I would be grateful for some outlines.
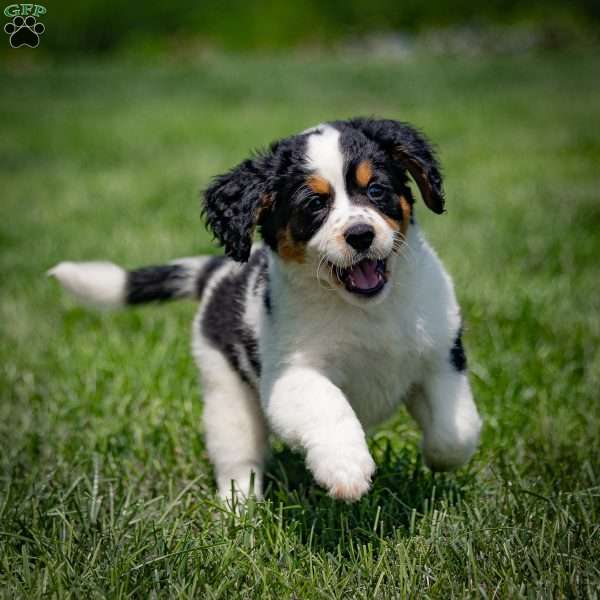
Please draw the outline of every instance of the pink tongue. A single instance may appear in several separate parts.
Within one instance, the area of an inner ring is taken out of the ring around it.
[[[377,286],[379,282],[379,275],[376,270],[377,262],[374,260],[364,260],[351,268],[349,272],[350,277],[354,286],[357,288],[365,290],[371,289]]]

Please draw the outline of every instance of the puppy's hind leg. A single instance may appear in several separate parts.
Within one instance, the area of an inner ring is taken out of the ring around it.
[[[268,431],[257,394],[230,365],[223,354],[209,345],[204,341],[201,348],[196,346],[194,354],[201,372],[204,403],[203,417],[207,450],[215,470],[219,496],[231,505],[235,495],[236,501],[242,502],[253,492],[256,498],[262,498],[263,473],[268,443]]]
[[[474,453],[478,444],[482,422],[474,402],[467,375],[463,370],[458,370],[448,363],[443,362],[431,370],[420,388],[415,389],[406,402],[406,406],[423,431],[422,448],[426,464],[434,470],[447,470],[456,468],[466,463]]]

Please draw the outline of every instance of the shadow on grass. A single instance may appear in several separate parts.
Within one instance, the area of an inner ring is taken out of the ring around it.
[[[434,473],[425,467],[414,449],[406,448],[394,449],[388,440],[381,440],[371,447],[377,463],[377,469],[370,492],[358,502],[349,504],[334,500],[327,495],[325,491],[316,485],[312,476],[305,466],[303,456],[285,448],[274,451],[266,476],[266,500],[272,503],[274,510],[281,506],[283,526],[296,529],[303,542],[316,549],[345,554],[352,551],[357,545],[370,543],[376,546],[384,540],[397,536],[408,537],[414,534],[416,522],[437,510],[454,505],[465,497],[475,475],[464,472],[450,474]]]

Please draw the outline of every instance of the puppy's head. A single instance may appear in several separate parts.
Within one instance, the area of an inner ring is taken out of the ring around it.
[[[409,186],[408,174],[414,179],[427,206],[438,215],[444,211],[444,199],[439,166],[430,146],[422,134],[406,124],[395,121],[359,118],[320,125],[297,135],[273,143],[267,151],[245,161],[229,172],[216,178],[205,192],[204,211],[207,222],[229,256],[239,261],[248,260],[254,229],[258,227],[264,240],[286,265],[298,275],[305,273],[318,283],[336,289],[348,300],[363,303],[384,297],[390,277],[390,262],[402,251],[403,241],[411,221],[413,197]]]

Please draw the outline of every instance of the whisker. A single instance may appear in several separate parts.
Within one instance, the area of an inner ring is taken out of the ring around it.
[[[323,285],[323,282],[319,276],[319,271],[321,267],[326,261],[327,259],[325,254],[321,254],[317,266],[316,273],[316,277],[319,287],[327,291],[335,291],[334,288],[326,286]]]
[[[404,236],[400,235],[398,236],[394,235],[393,251],[405,261],[409,265],[414,267],[416,264],[416,256],[413,250],[407,242]]]

